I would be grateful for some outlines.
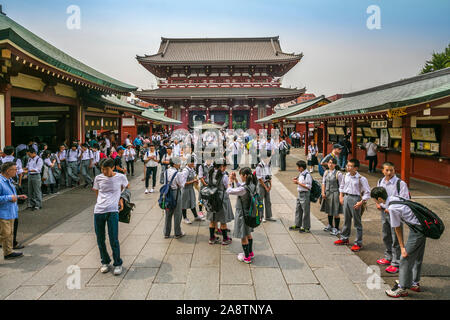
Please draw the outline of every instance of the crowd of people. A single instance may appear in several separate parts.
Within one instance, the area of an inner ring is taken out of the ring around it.
[[[0,185],[0,216],[1,236],[5,259],[16,258],[22,254],[13,250],[20,248],[12,235],[18,230],[17,201],[27,199],[29,209],[38,210],[42,207],[41,188],[42,180],[47,192],[55,192],[62,186],[80,185],[80,174],[86,187],[91,186],[98,196],[94,211],[94,223],[102,264],[101,273],[109,272],[111,260],[105,245],[105,229],[107,225],[113,258],[114,275],[122,273],[122,262],[118,237],[119,212],[125,207],[121,195],[129,187],[128,176],[134,176],[136,162],[142,163],[144,171],[145,194],[154,193],[158,179],[160,184],[169,186],[169,196],[176,201],[176,205],[164,209],[165,217],[163,236],[168,239],[173,236],[176,240],[184,236],[181,223],[192,224],[187,215],[189,209],[196,221],[209,220],[209,244],[229,245],[234,237],[241,240],[243,252],[236,257],[241,261],[248,264],[254,259],[252,229],[245,220],[256,194],[265,208],[261,213],[261,222],[275,221],[272,212],[271,196],[273,168],[286,169],[286,157],[291,147],[284,136],[271,136],[228,133],[222,130],[214,132],[155,133],[150,136],[127,137],[123,145],[117,146],[111,143],[107,137],[98,140],[92,140],[80,145],[75,141],[69,146],[63,145],[54,154],[44,147],[38,148],[32,140],[26,149],[18,150],[7,146],[3,151]],[[311,194],[315,182],[311,174],[316,164],[324,170],[321,185],[320,210],[328,216],[328,224],[324,230],[337,237],[334,245],[348,245],[353,222],[357,234],[351,250],[357,252],[363,248],[363,226],[361,218],[369,199],[373,198],[380,213],[382,226],[382,238],[386,248],[384,257],[376,262],[385,266],[388,273],[400,273],[400,282],[386,293],[391,297],[407,296],[406,288],[419,292],[420,271],[425,245],[425,237],[419,232],[412,230],[406,243],[403,238],[402,221],[421,226],[409,207],[397,202],[410,198],[407,184],[396,177],[394,164],[387,162],[383,164],[383,177],[372,190],[367,179],[359,173],[360,164],[357,159],[346,160],[351,146],[346,138],[342,143],[333,145],[333,151],[318,162],[318,149],[314,142],[309,146],[307,162],[301,160],[296,163],[299,176],[292,181],[297,185],[298,196],[293,225],[288,229],[302,233],[310,233]],[[206,187],[221,201],[214,206],[199,195]],[[24,174],[28,175],[28,196],[22,195],[17,187],[21,186]],[[238,196],[234,207],[230,200],[230,195]],[[14,155],[26,150],[26,159]],[[235,225],[232,233],[228,226],[233,220]],[[301,146],[301,135],[296,142],[294,146]],[[344,218],[342,230],[340,224],[341,213]]]

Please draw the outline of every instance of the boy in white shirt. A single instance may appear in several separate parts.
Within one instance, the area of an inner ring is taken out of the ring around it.
[[[401,250],[401,255],[399,267],[399,279],[391,290],[386,290],[387,295],[394,298],[403,297],[408,295],[407,289],[417,292],[421,292],[419,281],[426,243],[426,236],[419,231],[423,230],[420,222],[409,207],[407,205],[394,203],[402,200],[398,197],[394,196],[389,196],[385,188],[381,187],[376,187],[371,192],[371,197],[375,200],[376,204],[386,208],[390,217],[391,225],[395,230]],[[402,223],[403,221],[411,227],[406,245],[404,243]]]
[[[345,245],[349,243],[349,238],[351,231],[351,227],[352,219],[354,219],[354,223],[357,233],[354,245],[351,248],[352,251],[357,252],[361,250],[362,246],[363,229],[361,217],[362,215],[361,208],[370,198],[370,189],[367,178],[360,175],[358,171],[360,164],[359,160],[355,159],[348,160],[347,169],[347,173],[344,177],[339,189],[340,195],[340,202],[343,206],[344,216],[344,225],[340,239],[334,242],[335,245]]]
[[[311,175],[307,169],[307,165],[305,161],[299,161],[296,163],[299,174],[298,178],[294,178],[293,181],[297,185],[298,195],[295,216],[295,225],[290,227],[290,230],[295,230],[299,229],[300,233],[304,232],[309,233],[310,231],[310,190],[312,186],[312,179]]]
[[[134,176],[134,164],[136,156],[136,152],[132,146],[131,142],[130,144],[127,145],[127,148],[124,152],[124,156],[127,167],[127,174],[130,174],[131,172],[131,176]]]

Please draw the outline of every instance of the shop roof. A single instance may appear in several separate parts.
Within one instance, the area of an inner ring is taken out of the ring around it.
[[[127,92],[138,90],[135,86],[125,83],[110,77],[90,67],[60,50],[3,14],[0,14],[0,41],[8,41],[12,42],[14,46],[56,68],[89,81],[116,91]]]
[[[295,104],[285,109],[279,111],[271,115],[264,118],[262,118],[256,121],[256,123],[266,123],[276,119],[285,118],[289,116],[293,115],[306,109],[321,101],[326,99],[324,95],[305,101],[301,103]]]
[[[286,53],[282,52],[278,36],[275,37],[251,38],[166,38],[162,37],[160,47],[157,53],[153,55],[138,56],[137,59],[142,63],[147,63],[156,62],[159,64],[166,62],[182,62],[186,63],[213,62],[260,62],[269,61],[300,60],[303,54]]]
[[[287,117],[289,120],[300,121],[308,119],[317,119],[329,117],[361,114],[403,107],[429,101],[450,95],[450,68],[447,68],[433,72],[421,75],[386,84],[363,90],[357,91],[352,93],[344,94],[342,98],[325,106],[308,111],[299,115]]]
[[[171,118],[169,118],[150,109],[146,109],[141,115],[141,116],[150,120],[155,121],[162,122],[168,124],[173,124],[175,125],[182,124],[182,122]]]
[[[288,96],[299,96],[304,93],[306,89],[295,89],[276,87],[271,88],[188,88],[166,89],[161,89],[137,91],[133,93],[138,97],[145,100],[145,98],[162,99],[180,99],[187,98],[185,99],[220,98],[274,98]]]

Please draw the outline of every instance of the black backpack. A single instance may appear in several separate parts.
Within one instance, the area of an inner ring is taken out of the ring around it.
[[[322,187],[320,183],[315,180],[309,172],[307,173],[311,176],[312,182],[312,186],[310,190],[310,201],[316,203],[319,199],[321,197],[322,191]]]
[[[413,201],[401,198],[400,197],[401,201],[393,201],[388,204],[399,204],[408,206],[412,211],[421,224],[422,228],[417,228],[417,226],[412,224],[407,223],[408,226],[415,231],[421,233],[429,238],[435,239],[439,239],[444,231],[445,227],[443,221],[432,211],[421,204]]]
[[[135,204],[130,202],[131,198],[131,192],[127,189],[126,188],[121,195],[122,200],[123,198],[124,207],[123,205],[123,210],[119,212],[119,222],[126,223],[130,223],[131,216],[131,212],[133,211],[136,206]]]
[[[200,195],[200,196],[208,212],[218,212],[222,209],[223,203],[222,205],[224,195],[226,191],[224,189],[224,193],[222,198],[219,196],[218,187],[221,182],[222,184],[222,176],[218,180],[216,185],[212,185],[212,176],[209,177],[208,185],[202,189],[201,188]]]

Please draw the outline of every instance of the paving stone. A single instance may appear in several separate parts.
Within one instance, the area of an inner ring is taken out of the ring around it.
[[[221,250],[221,244],[210,245],[206,242],[202,242],[196,244],[193,255],[191,267],[219,267],[220,262]]]
[[[44,294],[50,287],[51,286],[20,286],[20,287],[16,289],[13,293],[6,298],[6,300],[36,300]]]
[[[254,281],[254,285],[256,294],[256,298],[259,300],[291,300],[292,298],[287,285],[281,273],[280,269],[274,268],[251,268]]]
[[[272,203],[272,211],[277,214],[293,214],[293,212],[292,208],[285,203],[284,204],[284,200],[283,203],[277,204]]]
[[[158,271],[158,268],[139,268],[131,267],[120,284],[111,299],[118,300],[145,300],[152,285],[152,283]]]
[[[189,267],[191,262],[192,254],[177,254],[175,255],[166,255],[166,256],[155,279],[155,283],[186,283],[189,271]]]
[[[60,256],[51,262],[45,267],[41,270],[32,276],[28,281],[23,284],[28,285],[46,285],[50,286],[55,284],[59,279],[67,275],[67,268],[72,265],[76,265],[82,258],[82,256]]]
[[[355,283],[366,283],[367,280],[372,272],[368,273],[368,267],[358,256],[354,255],[335,255],[334,258],[340,267],[347,275],[349,279]],[[379,269],[381,273],[380,266],[376,265],[374,267]]]
[[[280,219],[275,220],[277,221],[268,221],[266,222],[262,225],[265,231],[268,235],[271,234],[285,234],[288,232],[287,231],[284,226],[280,220]]]
[[[327,266],[332,267],[336,267],[337,265],[336,261],[332,258],[334,257],[324,249],[321,244],[296,244],[308,264],[311,268],[315,267],[319,267],[319,268]]]
[[[133,267],[140,267],[159,268],[161,265],[167,252],[170,243],[152,243],[148,242],[137,257],[133,264]]]
[[[324,290],[321,285],[315,284],[290,284],[289,288],[294,300],[329,300],[328,296]]]
[[[196,240],[197,235],[195,234],[186,234],[185,236],[179,239],[177,239],[171,242],[169,247],[168,250],[168,254],[192,254],[194,251]]]
[[[95,245],[96,247],[96,236],[91,234],[86,234],[86,235],[76,242],[65,251],[64,250],[64,255],[73,255],[77,256],[82,255],[86,255]]]
[[[219,299],[222,300],[244,300],[242,301],[251,300],[256,300],[254,288],[252,285],[220,285],[220,295]]]
[[[277,254],[276,258],[280,266],[285,279],[288,284],[297,284],[314,283],[318,283],[318,281],[314,275],[314,274],[304,259],[302,255],[281,255]]]
[[[320,234],[316,234],[314,235],[315,237],[328,253],[333,254],[353,255],[354,254],[350,249],[350,247],[344,245],[344,246],[335,245],[334,243],[337,239],[338,238],[328,234],[325,234],[322,230]]]
[[[0,277],[0,299],[4,299],[12,293],[21,286],[21,284],[31,278],[35,271],[30,271],[17,270],[10,272],[6,275]]]
[[[249,265],[239,261],[235,255],[222,255],[221,257],[220,280],[220,284],[242,284],[251,285],[253,282],[251,275],[250,269]]]
[[[123,271],[121,275],[115,276],[113,273],[113,266],[111,262],[110,272],[106,273],[101,273],[99,269],[97,269],[97,273],[90,279],[86,286],[90,287],[101,286],[115,286],[119,285],[122,280],[129,270],[133,262],[136,257],[134,256],[121,256],[123,263]]]
[[[87,282],[100,270],[97,269],[81,269],[81,274],[80,289],[67,289],[67,281],[66,277],[62,278],[42,296],[41,295],[40,300],[106,300],[110,298],[114,292],[117,286],[89,287],[86,286]]]
[[[146,300],[182,300],[184,296],[185,288],[185,284],[165,283],[154,283],[151,288]]]
[[[378,290],[377,288],[371,289],[368,288],[366,283],[357,283],[356,285],[366,298],[370,300],[392,300],[392,298],[388,297],[384,291],[390,289],[389,285],[388,285],[383,282],[383,283],[380,284],[380,288]]]
[[[70,246],[74,244],[74,243],[78,241],[83,237],[87,235],[87,233],[66,233],[55,239],[52,243],[52,245],[63,246]]]
[[[184,294],[184,299],[189,300],[215,300],[219,299],[219,267],[209,268],[203,267],[201,268],[191,268],[188,277],[186,284],[186,288]]]
[[[120,244],[120,250],[122,255],[126,255],[135,256],[139,255],[142,249],[145,245],[148,239],[148,236],[144,235],[129,235],[124,242]]]
[[[268,237],[271,245],[275,254],[298,254],[299,252],[298,248],[297,247],[288,234],[269,234]]]
[[[316,270],[313,272],[326,292],[330,299],[335,300],[365,300],[366,298],[340,268],[335,268],[325,267]]]
[[[159,223],[159,221],[155,220],[148,220],[142,219],[131,232],[130,234],[133,235],[146,235],[150,236],[154,232],[157,227]]]
[[[98,247],[97,246],[93,248],[92,247],[91,251],[80,260],[77,264],[80,268],[99,268],[101,265],[101,259]],[[111,254],[111,250],[107,251]]]

